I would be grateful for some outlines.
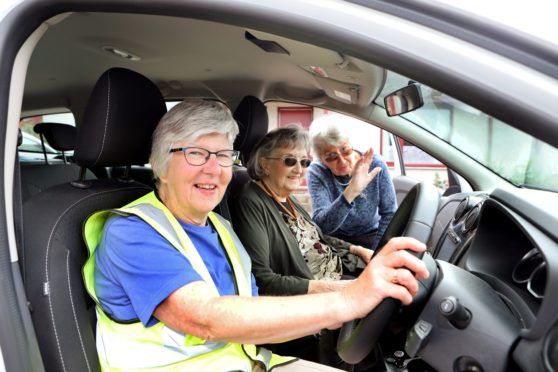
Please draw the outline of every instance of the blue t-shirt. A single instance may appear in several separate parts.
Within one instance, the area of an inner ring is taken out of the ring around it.
[[[187,258],[176,249],[150,226],[136,216],[124,217],[117,216],[109,219],[106,223],[101,241],[96,251],[95,282],[96,292],[103,310],[108,314],[119,320],[133,320],[138,319],[147,327],[155,324],[159,321],[153,316],[154,309],[173,292],[185,285],[202,280]],[[231,267],[218,235],[210,223],[205,226],[190,225],[179,220],[204,262],[221,296],[237,294]],[[257,288],[252,275],[253,296],[257,296]]]

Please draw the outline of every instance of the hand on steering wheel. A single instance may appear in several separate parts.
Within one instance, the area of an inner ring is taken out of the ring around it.
[[[409,288],[404,285],[415,281],[411,279],[412,274],[406,269],[401,269],[396,260],[407,255],[415,255],[423,260],[430,274],[430,278],[420,283],[419,298],[414,302],[421,302],[432,288],[436,275],[436,263],[430,255],[416,254],[421,249],[411,249],[415,252],[398,250],[393,247],[392,237],[401,236],[412,237],[422,242],[427,242],[429,238],[436,218],[440,196],[438,191],[433,187],[420,182],[409,191],[407,195],[400,205],[390,224],[386,230],[374,255],[369,266],[375,264],[375,260],[380,260],[379,265],[385,261],[381,274],[386,282],[385,287],[382,292],[373,294],[374,300],[381,301],[368,315],[364,314],[362,319],[345,323],[342,328],[339,337],[337,347],[339,354],[344,361],[353,364],[359,363],[372,350],[388,321],[400,306],[400,301],[408,305],[412,300],[412,295],[416,295],[413,283]],[[406,266],[414,271],[413,267]]]
[[[385,298],[395,298],[406,304],[411,303],[419,288],[416,278],[426,278],[429,274],[421,260],[410,252],[423,253],[427,246],[415,239],[407,237],[398,237],[390,240],[368,265],[360,276],[355,280],[354,284],[346,288],[346,294],[349,299],[349,303],[357,303],[359,307],[355,311],[355,316],[362,318],[369,312],[362,313],[362,308],[374,308]],[[363,301],[369,302],[364,306]]]

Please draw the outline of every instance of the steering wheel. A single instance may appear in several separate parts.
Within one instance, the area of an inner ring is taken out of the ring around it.
[[[422,242],[426,243],[430,237],[437,213],[440,197],[439,191],[433,186],[418,182],[407,194],[401,203],[386,230],[373,256],[378,254],[382,248],[392,237],[401,236],[413,237]],[[364,318],[345,323],[340,332],[337,345],[339,355],[347,363],[356,364],[363,360],[373,348],[389,320],[400,307],[400,301],[392,298],[386,298]],[[436,274],[436,263],[430,254],[425,255],[412,252],[424,261],[430,273],[429,279],[419,280],[419,291],[412,304],[420,304],[427,296],[434,282]]]

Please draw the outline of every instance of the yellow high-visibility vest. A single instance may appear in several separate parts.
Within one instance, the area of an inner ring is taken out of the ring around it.
[[[83,275],[86,289],[96,303],[97,320],[97,347],[101,366],[104,371],[136,370],[149,371],[153,370],[178,371],[190,370],[195,371],[251,371],[256,364],[266,370],[278,365],[293,362],[296,358],[278,356],[265,349],[251,345],[228,342],[214,342],[174,331],[161,322],[147,328],[139,321],[119,321],[108,316],[101,307],[95,291],[94,269],[95,265],[95,251],[100,242],[106,221],[113,215],[137,216],[153,228],[189,260],[195,270],[218,296],[217,288],[197,250],[178,221],[152,192],[119,209],[96,212],[87,219],[84,228],[84,236],[89,252],[89,257],[83,268]],[[252,296],[251,277],[251,263],[248,255],[232,231],[229,223],[219,215],[211,212],[208,217],[220,238],[232,267],[233,276],[240,296]]]

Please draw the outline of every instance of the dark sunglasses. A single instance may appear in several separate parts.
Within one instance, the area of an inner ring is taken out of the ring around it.
[[[338,152],[330,152],[325,154],[323,158],[326,162],[332,162],[338,160],[340,156],[344,156],[343,157],[351,155],[353,151],[353,147],[344,147]]]
[[[305,158],[299,160],[296,158],[292,156],[284,156],[282,157],[267,157],[267,159],[276,160],[282,160],[284,165],[288,167],[293,167],[297,164],[297,160],[299,162],[302,168],[308,168],[312,160]]]

